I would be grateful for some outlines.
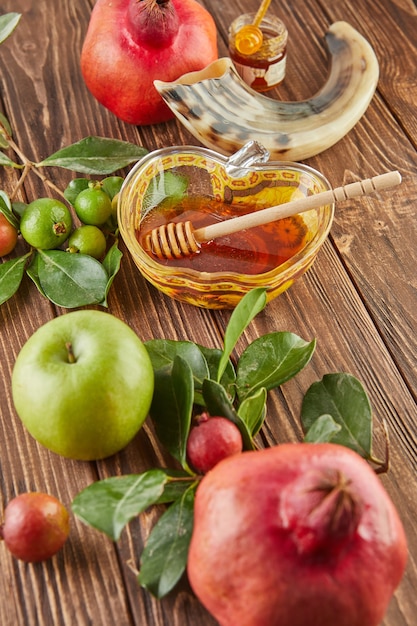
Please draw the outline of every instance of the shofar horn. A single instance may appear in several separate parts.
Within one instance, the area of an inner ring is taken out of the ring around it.
[[[252,90],[237,73],[231,60],[227,57],[217,60],[201,71],[188,73],[173,82],[153,81],[161,96],[185,127],[205,146],[227,155],[234,153],[250,140],[257,140],[270,152],[270,159],[296,161],[311,157],[331,147],[349,132],[365,112],[375,92],[379,75],[379,65],[373,49],[366,39],[347,23],[340,21],[331,25],[325,36],[330,58],[330,72],[324,87],[310,99],[296,102],[280,101],[265,96]]]

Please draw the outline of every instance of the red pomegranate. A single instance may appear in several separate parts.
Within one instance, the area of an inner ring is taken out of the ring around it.
[[[153,84],[154,79],[173,81],[185,73],[200,70],[218,58],[216,26],[210,13],[195,0],[97,0],[92,12],[88,29],[81,53],[81,69],[86,85],[94,97],[123,121],[137,125],[153,124],[171,119],[173,114],[157,92]]]
[[[261,451],[246,452],[223,460],[203,478],[197,490],[195,506],[195,523],[188,560],[188,573],[191,586],[202,603],[223,626],[377,626],[382,620],[391,597],[402,577],[406,565],[407,549],[404,530],[395,508],[380,480],[367,462],[354,452],[340,445],[299,443],[281,445]]]

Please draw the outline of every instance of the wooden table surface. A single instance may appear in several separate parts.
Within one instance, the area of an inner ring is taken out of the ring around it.
[[[348,135],[333,147],[305,162],[323,172],[335,186],[398,168],[404,182],[393,191],[344,204],[336,214],[330,235],[312,268],[293,287],[266,306],[245,332],[242,345],[267,332],[289,330],[306,339],[317,338],[317,349],[308,367],[270,396],[263,440],[266,445],[301,438],[299,415],[301,399],[311,383],[330,372],[345,371],[359,378],[369,393],[375,422],[374,451],[381,456],[384,450],[383,421],[387,422],[391,444],[391,470],[380,477],[399,511],[408,538],[409,558],[406,573],[390,604],[383,626],[417,625],[417,499],[416,370],[417,334],[416,229],[417,177],[417,4],[411,0],[286,0],[274,1],[271,10],[284,20],[289,30],[287,77],[277,92],[281,99],[300,100],[314,94],[324,83],[328,69],[323,35],[332,22],[345,19],[370,41],[381,65],[378,89],[365,115]],[[2,0],[0,13],[22,12],[22,19],[14,33],[1,47],[0,109],[12,123],[14,138],[28,158],[37,162],[63,147],[92,134],[136,142],[150,150],[178,144],[199,144],[178,121],[140,128],[123,123],[98,104],[87,91],[80,74],[79,57],[94,0]],[[117,544],[73,518],[70,539],[58,555],[44,564],[24,564],[13,559],[0,544],[0,622],[1,626],[45,625],[144,626],[211,626],[215,623],[184,584],[168,597],[159,602],[138,586],[134,572],[144,540],[160,514],[154,509],[131,524]],[[68,505],[79,491],[98,478],[142,471],[168,460],[144,429],[124,451],[109,459],[94,464],[63,459],[38,445],[20,424],[11,399],[11,370],[20,348],[36,329],[53,317],[66,313],[43,298],[27,277],[16,295],[0,307],[0,458],[2,507],[17,493],[32,490],[51,492]],[[122,265],[110,292],[109,311],[129,324],[144,341],[153,338],[188,339],[210,347],[219,347],[231,311],[208,311],[172,300],[145,282],[125,250]],[[218,28],[219,56],[226,56],[227,27],[238,14],[258,8],[256,0],[206,0],[202,3],[212,12]],[[23,184],[21,200],[28,201],[48,194],[39,178],[30,175]],[[61,190],[76,174],[53,167],[47,174]],[[18,175],[8,167],[0,170],[0,187],[10,193]]]

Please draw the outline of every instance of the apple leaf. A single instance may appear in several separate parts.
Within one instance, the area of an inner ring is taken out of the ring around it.
[[[312,384],[304,396],[301,411],[301,420],[304,432],[308,433],[317,419],[324,415],[330,415],[336,424],[340,425],[340,429],[332,438],[332,442],[349,447],[367,459],[372,459],[372,412],[368,396],[361,383],[354,376],[344,373],[336,373],[323,376],[322,380]]]
[[[238,362],[236,382],[238,396],[241,400],[253,394],[262,387],[269,390],[279,386],[297,374],[310,360],[315,349],[316,341],[307,342],[291,332],[276,332],[274,333],[266,334],[253,341],[242,354]]]
[[[208,411],[211,416],[221,416],[226,418],[233,422],[238,428],[242,436],[244,449],[251,450],[254,446],[250,431],[247,425],[238,414],[235,409],[230,398],[222,385],[213,380],[206,379],[203,384],[203,395]]]
[[[174,458],[178,460],[186,471],[190,471],[186,461],[186,445],[191,423],[194,395],[194,389],[193,374],[190,366],[182,356],[177,355],[174,359],[172,366],[158,368],[154,373],[155,377],[155,386],[150,413],[159,440],[167,449]]]
[[[16,27],[21,17],[21,14],[14,12],[10,12],[0,16],[0,43],[2,43],[13,31]]]
[[[144,587],[158,599],[162,598],[172,590],[183,574],[186,568],[189,546],[192,533],[194,517],[194,505],[195,485],[188,488],[181,498],[173,503],[161,517],[153,528],[146,545],[142,553],[140,573],[138,577],[139,584]]]
[[[41,289],[48,299],[57,305],[67,308],[71,308],[104,302],[108,281],[108,275],[102,264],[92,257],[82,254],[71,254],[61,250],[38,250],[37,273]]]
[[[31,253],[27,253],[26,255],[6,261],[0,264],[0,305],[4,303],[16,293],[21,283],[23,276],[26,262]]]
[[[141,474],[112,477],[93,483],[78,494],[74,499],[71,506],[74,513],[84,522],[109,536],[114,541],[118,540],[124,527],[136,516],[158,501],[163,493],[168,476],[162,469],[153,469]]]
[[[239,302],[233,311],[230,318],[225,332],[223,353],[219,363],[216,381],[220,381],[227,366],[231,354],[238,340],[245,329],[253,319],[266,305],[266,290],[263,288],[256,288],[249,291]]]
[[[56,152],[37,164],[39,166],[55,166],[86,174],[101,175],[111,174],[115,171],[123,168],[131,163],[139,160],[148,153],[147,149],[128,142],[103,137],[89,136]]]
[[[333,440],[335,435],[341,430],[341,426],[337,424],[331,415],[325,414],[318,417],[312,424],[305,436],[304,441],[310,443],[329,442]]]

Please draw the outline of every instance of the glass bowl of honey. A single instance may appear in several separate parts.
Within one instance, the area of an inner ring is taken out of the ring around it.
[[[173,298],[199,307],[216,309],[233,308],[246,293],[256,287],[265,287],[268,302],[290,287],[313,263],[330,230],[334,215],[333,203],[285,218],[201,243],[195,252],[175,258],[159,258],[149,247],[149,234],[162,225],[188,221],[197,229],[214,223],[329,190],[331,185],[322,174],[309,166],[300,163],[270,161],[267,150],[256,142],[250,142],[229,158],[206,148],[191,146],[180,146],[161,149],[149,153],[134,166],[126,178],[119,195],[118,218],[120,233],[136,265],[144,277],[158,289]]]

